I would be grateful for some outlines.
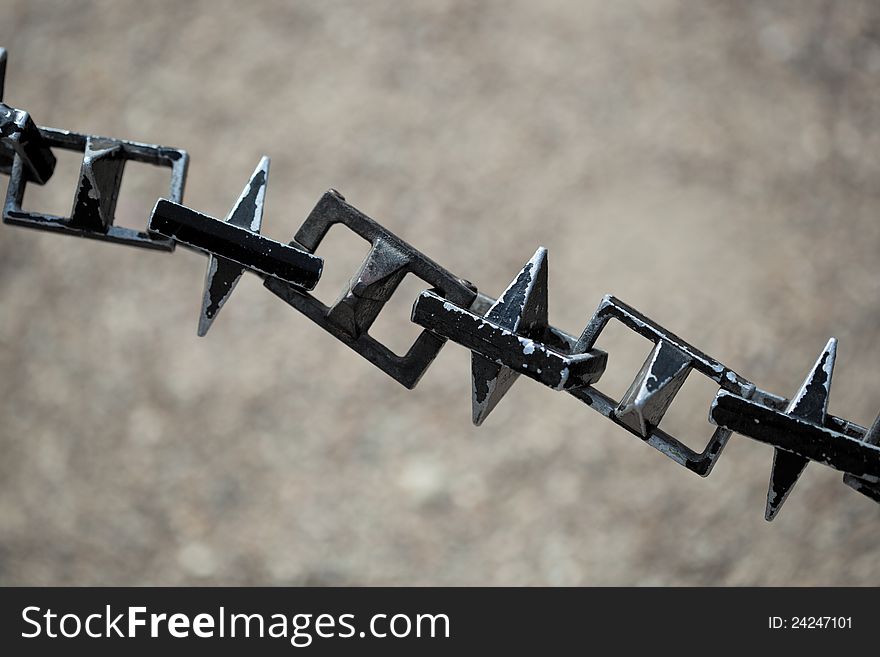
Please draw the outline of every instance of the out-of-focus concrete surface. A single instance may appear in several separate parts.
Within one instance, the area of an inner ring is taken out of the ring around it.
[[[185,201],[201,211],[223,217],[263,152],[273,156],[263,233],[288,240],[325,188],[338,187],[348,200],[452,270],[496,296],[540,244],[550,248],[551,322],[572,333],[580,332],[604,292],[615,294],[765,388],[790,396],[831,334],[841,339],[831,411],[866,425],[880,407],[880,185],[880,6],[870,2],[372,2],[57,2],[6,0],[0,6],[0,43],[11,51],[5,101],[27,109],[44,125],[187,148],[192,157]],[[4,584],[879,584],[880,509],[841,483],[839,473],[812,464],[773,525],[762,520],[772,449],[735,436],[708,480],[686,471],[569,397],[522,378],[480,430],[470,425],[468,352],[449,344],[415,390],[408,392],[270,294],[252,276],[244,279],[205,340],[195,337],[205,259],[183,249],[171,256],[3,226],[0,232],[0,581]],[[693,375],[667,418],[695,446],[712,431],[705,418],[714,388]],[[621,393],[647,353],[647,343],[621,329],[602,336],[612,356],[603,389]],[[166,176],[132,164],[118,209],[124,224],[144,223]],[[66,210],[78,161],[67,157],[46,189],[26,196],[34,208]],[[357,253],[341,242],[330,249],[322,296],[331,298],[356,265]],[[399,345],[416,332],[406,319],[416,285],[387,310],[380,329]]]

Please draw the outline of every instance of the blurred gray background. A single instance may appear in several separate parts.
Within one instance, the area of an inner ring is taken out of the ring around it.
[[[5,98],[44,125],[184,148],[192,155],[185,202],[213,216],[225,216],[262,153],[273,156],[263,233],[287,241],[325,189],[336,186],[356,206],[488,294],[498,295],[540,244],[549,248],[551,322],[579,334],[603,294],[612,292],[766,389],[793,395],[830,334],[841,339],[831,412],[867,425],[880,407],[880,222],[880,6],[870,2],[447,2],[57,2],[1,0],[0,43],[11,51]],[[880,509],[841,483],[839,473],[812,464],[773,525],[762,520],[772,449],[735,436],[709,479],[691,474],[571,398],[522,378],[480,430],[470,425],[469,353],[450,343],[414,391],[407,391],[246,277],[204,340],[195,336],[206,259],[182,249],[172,256],[3,226],[0,230],[0,578],[2,584],[490,584],[877,585],[880,581]],[[662,425],[701,449],[712,429],[705,418],[715,388],[694,374]],[[166,183],[167,171],[129,164],[117,221],[142,226]],[[647,341],[612,327],[598,343],[612,354],[600,390],[623,393],[648,351]],[[338,229],[320,253],[329,259],[317,296],[332,300],[359,262],[367,244]],[[377,323],[376,334],[400,349],[418,331],[406,320],[419,284],[408,280]],[[67,154],[46,189],[29,188],[26,206],[68,212],[79,160]]]

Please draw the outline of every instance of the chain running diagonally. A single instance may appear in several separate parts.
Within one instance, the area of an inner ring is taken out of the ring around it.
[[[869,429],[826,412],[838,342],[830,338],[796,394],[790,399],[767,392],[611,295],[604,297],[580,336],[569,335],[549,324],[547,307],[547,250],[539,248],[497,300],[481,293],[473,284],[453,274],[352,206],[334,189],[323,195],[289,244],[260,235],[270,159],[263,156],[230,213],[219,220],[182,205],[189,156],[184,150],[37,126],[28,113],[2,103],[7,52],[0,47],[0,172],[10,177],[3,209],[3,223],[170,252],[179,244],[209,256],[198,333],[204,336],[246,270],[262,278],[266,288],[407,388],[413,388],[448,340],[471,350],[472,421],[481,424],[520,375],[571,395],[689,470],[707,477],[734,432],[773,446],[774,452],[765,516],[772,521],[810,460],[843,471],[843,482],[880,504],[880,416]],[[692,371],[711,380],[719,387],[708,414],[716,428],[701,453],[659,428],[664,415]],[[371,243],[371,249],[345,290],[330,307],[309,294],[321,276],[324,259],[314,254],[330,228],[339,223]],[[605,370],[608,354],[594,347],[602,331],[612,319],[652,342],[654,347],[621,400],[615,400],[595,388]],[[170,168],[169,196],[158,200],[143,231],[113,224],[126,161],[130,160]],[[411,319],[423,329],[404,356],[399,356],[369,334],[372,324],[408,273],[422,280],[428,288],[414,302]],[[26,185],[48,182],[55,168],[54,148],[82,153],[81,169],[70,216],[64,217],[29,211],[23,205]]]

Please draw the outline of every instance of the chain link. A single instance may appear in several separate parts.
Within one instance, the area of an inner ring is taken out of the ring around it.
[[[2,217],[4,223],[171,252],[178,243],[209,256],[198,333],[204,336],[245,270],[262,277],[266,288],[407,388],[413,388],[448,340],[471,350],[472,419],[477,426],[485,420],[520,374],[574,397],[689,470],[707,477],[733,432],[773,446],[774,452],[765,516],[772,521],[810,460],[844,472],[843,482],[880,504],[880,416],[869,429],[826,413],[838,342],[831,338],[796,394],[790,399],[767,392],[614,297],[606,295],[578,338],[549,325],[547,309],[547,250],[540,247],[497,300],[482,293],[471,283],[459,278],[346,202],[334,189],[324,194],[288,245],[260,236],[270,159],[263,157],[229,214],[221,221],[182,205],[189,155],[180,149],[38,127],[27,112],[2,104],[7,51],[0,48],[0,172],[10,176]],[[717,427],[700,453],[659,428],[664,415],[692,371],[713,381],[720,387],[709,409],[709,420]],[[320,279],[324,259],[314,254],[331,226],[339,223],[370,242],[372,248],[333,306],[326,306],[308,293]],[[168,198],[158,199],[145,230],[139,231],[113,225],[125,162],[131,160],[171,169]],[[613,320],[651,341],[654,347],[621,400],[615,400],[595,388],[605,369],[609,355],[594,347],[604,328]],[[411,320],[424,328],[404,356],[398,356],[369,334],[371,325],[409,272],[431,286],[414,301]],[[84,153],[70,217],[61,217],[32,212],[22,207],[26,184],[45,184],[55,170],[54,148]]]

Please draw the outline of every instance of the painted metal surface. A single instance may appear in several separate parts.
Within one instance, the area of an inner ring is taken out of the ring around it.
[[[520,375],[569,394],[679,464],[703,477],[708,475],[734,432],[775,448],[765,515],[774,520],[809,461],[842,471],[844,484],[880,503],[880,414],[870,429],[827,413],[837,342],[832,337],[792,400],[766,391],[613,296],[604,297],[578,338],[548,324],[547,250],[539,247],[497,300],[477,290],[473,284],[453,274],[347,202],[333,189],[324,194],[289,244],[278,242],[260,235],[269,168],[269,157],[262,158],[224,221],[215,219],[182,205],[188,158],[185,150],[39,127],[26,112],[0,103],[0,172],[10,177],[2,216],[4,223],[171,252],[178,243],[207,254],[208,263],[197,333],[204,336],[246,270],[264,279],[265,287],[407,388],[414,387],[448,340],[471,350],[472,420],[481,425]],[[320,279],[324,260],[315,253],[329,228],[340,223],[372,244],[370,251],[334,304],[327,306],[308,293]],[[699,453],[662,429],[662,420],[688,376],[705,376],[719,386],[708,415],[716,430]],[[116,226],[113,220],[127,160],[170,168],[171,178],[168,196],[158,200],[146,228],[141,231]],[[595,346],[603,330],[613,320],[654,343],[650,353],[621,400],[617,401],[596,389],[610,356]],[[54,148],[83,152],[82,166],[69,218],[31,212],[21,207],[27,183],[45,184],[54,171]],[[371,326],[408,273],[424,281],[428,288],[415,299],[411,319],[424,329],[404,355],[397,355],[370,335]],[[0,102],[3,98],[6,52],[0,47]]]

